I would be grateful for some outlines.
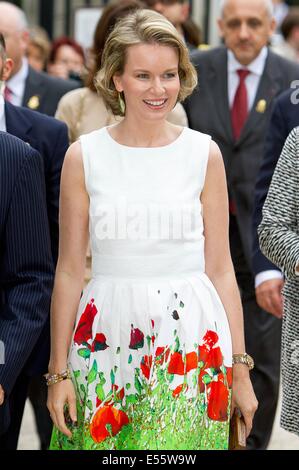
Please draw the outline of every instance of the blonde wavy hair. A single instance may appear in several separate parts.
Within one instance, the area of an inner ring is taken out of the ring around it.
[[[157,44],[174,48],[177,51],[179,60],[178,69],[180,81],[180,91],[178,97],[178,101],[182,101],[191,94],[197,84],[197,73],[189,58],[189,52],[176,28],[162,15],[152,10],[142,9],[129,14],[123,18],[119,20],[107,39],[102,57],[102,66],[95,78],[95,86],[98,92],[102,97],[108,109],[110,109],[115,116],[124,116],[125,112],[120,106],[119,95],[115,87],[113,79],[114,76],[123,73],[126,61],[127,50],[131,46],[142,43],[147,44]]]

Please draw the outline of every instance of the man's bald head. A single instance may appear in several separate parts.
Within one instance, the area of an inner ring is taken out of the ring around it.
[[[266,9],[271,19],[274,15],[274,8],[272,0],[261,0],[261,3],[264,3]],[[220,7],[220,14],[223,19],[224,13],[225,15],[225,10],[228,4],[231,3],[231,0],[221,0]]]
[[[272,14],[273,9],[271,0],[223,0],[221,4],[222,11],[222,15],[218,22],[220,29],[221,35],[228,49],[230,49],[239,63],[245,66],[248,65],[256,59],[263,48],[269,44],[271,37],[274,32],[276,27],[276,23]]]
[[[28,28],[28,24],[26,16],[23,10],[11,3],[7,2],[0,1],[0,17],[1,17],[5,16],[7,22],[11,23],[12,27],[16,28],[18,30],[25,30]]]
[[[13,60],[14,64],[12,75],[16,74],[22,68],[22,60],[26,53],[28,45],[29,38],[28,25],[25,13],[18,7],[8,2],[0,1],[0,32],[5,36],[7,56]]]

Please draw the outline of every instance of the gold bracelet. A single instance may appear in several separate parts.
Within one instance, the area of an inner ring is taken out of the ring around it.
[[[68,379],[71,379],[71,374],[69,369],[66,369],[66,370],[56,374],[50,374],[48,373],[43,376],[45,377],[47,386],[50,386]]]

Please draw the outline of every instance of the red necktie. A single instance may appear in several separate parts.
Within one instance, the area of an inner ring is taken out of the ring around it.
[[[11,102],[12,98],[12,92],[9,87],[5,86],[4,91],[4,99],[9,102]]]
[[[239,85],[236,92],[231,112],[231,116],[233,133],[235,140],[238,140],[241,134],[243,128],[248,116],[248,98],[246,85],[245,81],[246,77],[250,74],[250,71],[243,69],[238,69],[237,72],[239,76]]]

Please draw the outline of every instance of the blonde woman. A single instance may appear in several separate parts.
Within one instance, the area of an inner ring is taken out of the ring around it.
[[[122,19],[108,38],[103,55],[103,65],[97,76],[97,87],[113,113],[124,116],[120,123],[83,136],[68,151],[63,168],[60,215],[61,239],[52,305],[52,350],[47,381],[49,386],[48,407],[55,425],[51,449],[227,449],[230,413],[237,407],[242,411],[249,434],[257,403],[249,377],[250,359],[245,352],[241,305],[229,251],[228,234],[228,209],[224,168],[219,149],[209,136],[169,123],[166,117],[175,104],[188,96],[196,85],[196,73],[189,60],[188,52],[178,32],[164,17],[153,11],[141,10]],[[88,229],[93,257],[92,278],[81,296]]]
[[[144,6],[142,2],[138,0],[121,0],[106,6],[95,30],[92,51],[93,63],[90,69],[85,87],[74,90],[64,95],[60,101],[56,113],[56,118],[66,123],[68,127],[70,143],[74,142],[82,135],[97,129],[114,124],[121,121],[122,117],[118,115],[114,116],[110,108],[107,108],[103,99],[97,92],[95,85],[95,77],[101,65],[103,49],[108,36],[118,20],[131,12]],[[168,120],[173,123],[178,125],[187,126],[188,122],[186,114],[182,105],[179,102],[169,114]]]

